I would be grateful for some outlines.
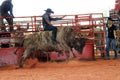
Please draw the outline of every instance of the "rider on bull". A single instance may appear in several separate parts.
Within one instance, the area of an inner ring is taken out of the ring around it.
[[[55,13],[49,8],[46,10],[45,11],[45,12],[42,17],[42,21],[44,30],[47,31],[52,31],[52,40],[53,44],[60,43],[56,40],[57,32],[57,28],[51,24],[51,21],[62,20],[60,19],[64,18],[64,16],[61,18],[53,18],[49,15],[51,15],[51,13]]]

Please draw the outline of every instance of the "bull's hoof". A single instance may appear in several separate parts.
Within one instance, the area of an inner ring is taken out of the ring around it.
[[[21,64],[19,64],[19,68],[23,68],[23,65]]]
[[[63,53],[58,53],[58,57],[63,56]]]

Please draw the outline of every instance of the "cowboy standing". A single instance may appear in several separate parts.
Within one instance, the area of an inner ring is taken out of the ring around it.
[[[13,13],[13,7],[12,0],[6,0],[2,2],[1,7],[1,16],[6,19],[8,23],[10,26],[9,25],[10,29],[11,33],[13,30],[13,16],[14,18]]]
[[[111,42],[113,47],[114,53],[114,59],[117,59],[118,57],[117,49],[116,44],[116,27],[117,26],[113,25],[113,22],[111,18],[108,18],[108,21],[106,27],[107,25],[108,31],[108,35],[106,47],[106,56],[109,61],[110,57],[109,51],[110,45]]]

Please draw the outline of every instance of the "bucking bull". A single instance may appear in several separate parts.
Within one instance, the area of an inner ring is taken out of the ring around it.
[[[39,51],[41,52],[39,53],[45,52],[47,53],[55,51],[59,53],[57,54],[62,54],[63,50],[65,52],[66,56],[66,61],[70,60],[69,59],[69,56],[71,52],[75,58],[76,57],[72,50],[73,47],[77,52],[81,54],[83,49],[85,45],[85,43],[87,39],[81,37],[80,34],[78,34],[75,30],[70,27],[63,27],[59,29],[58,28],[57,37],[57,42],[58,40],[59,44],[53,44],[52,41],[52,32],[50,31],[44,31],[36,32],[32,34],[30,34],[26,36],[25,37],[23,41],[23,46],[25,51],[24,52],[20,60],[19,67],[23,67],[24,61],[25,61],[27,57],[32,57],[34,54],[34,52]]]

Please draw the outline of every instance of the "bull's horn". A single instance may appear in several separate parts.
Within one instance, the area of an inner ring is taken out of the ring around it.
[[[75,36],[76,39],[80,37],[76,36]]]

